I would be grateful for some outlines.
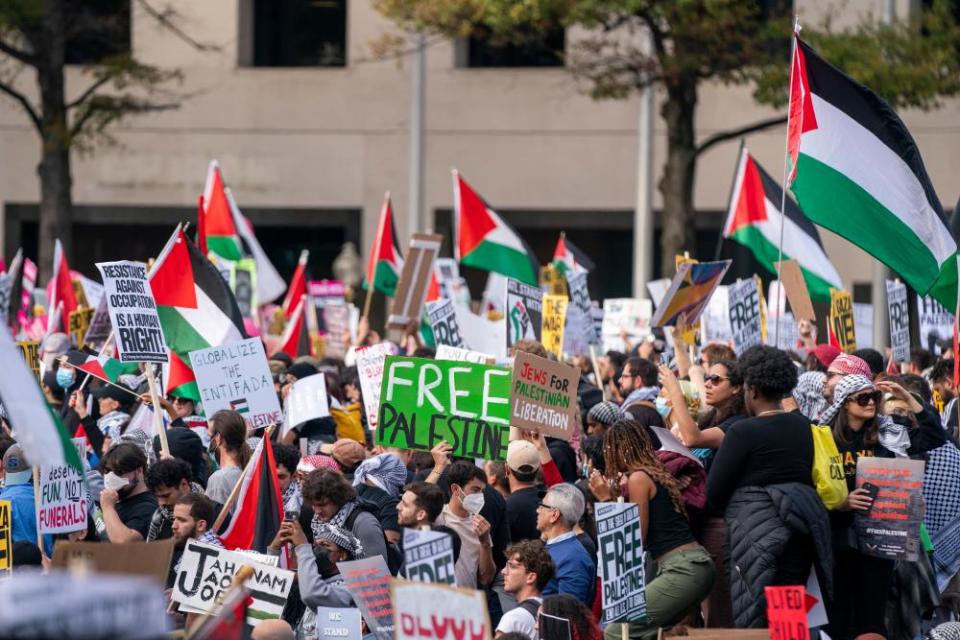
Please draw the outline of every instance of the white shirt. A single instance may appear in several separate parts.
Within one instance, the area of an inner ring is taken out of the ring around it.
[[[523,634],[532,640],[537,640],[536,619],[530,613],[520,606],[518,606],[503,615],[496,629],[497,633],[504,633],[515,632]],[[534,596],[533,600],[542,603],[542,598]]]

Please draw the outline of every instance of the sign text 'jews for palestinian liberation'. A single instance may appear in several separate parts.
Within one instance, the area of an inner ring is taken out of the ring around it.
[[[570,440],[580,419],[576,395],[580,372],[574,367],[519,351],[515,356],[511,390],[511,425],[518,428],[536,430],[553,437]]]

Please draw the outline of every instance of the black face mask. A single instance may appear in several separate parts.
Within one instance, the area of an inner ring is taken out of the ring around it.
[[[329,557],[329,550],[322,546],[314,546],[314,554],[317,561],[318,571],[323,578],[326,579],[339,574],[339,570],[334,562],[332,562]]]
[[[914,429],[918,427],[917,421],[914,417],[907,415],[893,415],[891,417],[893,422],[909,429]]]

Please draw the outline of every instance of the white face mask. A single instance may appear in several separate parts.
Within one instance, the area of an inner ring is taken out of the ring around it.
[[[477,515],[482,509],[484,507],[485,501],[483,493],[476,493],[462,496],[461,500],[463,508],[472,515]]]
[[[129,480],[121,477],[109,471],[104,477],[104,484],[105,488],[117,491],[125,487],[129,484]]]

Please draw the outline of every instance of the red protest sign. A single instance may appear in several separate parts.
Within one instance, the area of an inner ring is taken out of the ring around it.
[[[809,629],[807,619],[807,610],[804,586],[769,586],[765,588],[767,605],[768,626],[771,640],[809,640]]]

